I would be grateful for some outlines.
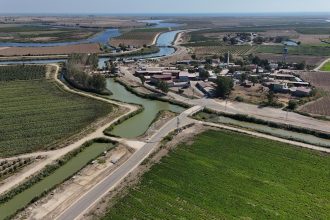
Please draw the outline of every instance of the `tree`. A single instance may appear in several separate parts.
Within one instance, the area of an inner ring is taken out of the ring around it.
[[[204,69],[201,69],[199,72],[199,77],[204,80],[208,78],[210,76],[208,71]]]
[[[274,105],[272,104],[276,103],[276,98],[275,93],[271,90],[270,89],[267,95],[267,104],[270,105]]]
[[[146,80],[144,76],[145,75],[140,75],[139,77],[141,81],[142,85],[144,85]]]
[[[156,84],[156,88],[160,90],[165,93],[167,93],[169,91],[169,87],[167,83],[161,80],[157,82],[159,83]]]
[[[238,43],[237,39],[233,37],[233,38],[230,39],[231,46],[232,45],[234,45]]]
[[[258,84],[258,78],[254,76],[250,77],[249,79],[253,84],[254,87],[257,82]]]
[[[88,65],[92,67],[93,70],[94,68],[94,70],[98,68],[99,58],[98,60],[98,55],[96,54],[92,54],[88,56],[86,63],[86,65]]]
[[[106,89],[106,81],[105,77],[100,74],[94,74],[96,75],[91,75],[93,76],[89,78],[89,85],[97,91],[102,91]]]
[[[295,68],[298,70],[304,70],[306,67],[306,63],[305,62],[301,62],[297,64],[296,63]]]
[[[254,38],[253,42],[257,44],[262,44],[265,40],[263,37],[259,36],[255,38]]]
[[[186,68],[182,65],[179,65],[177,66],[178,70],[182,71]]]
[[[295,100],[290,100],[288,104],[287,108],[291,110],[295,110],[298,106],[298,102]]]
[[[196,54],[192,54],[191,57],[193,60],[196,60],[197,58]]]
[[[248,75],[246,73],[242,73],[240,76],[240,82],[242,83],[246,82],[244,81],[248,79]]]
[[[117,64],[111,61],[110,62],[110,73],[112,74],[116,74],[117,72]]]
[[[233,88],[234,84],[232,79],[228,77],[222,76],[221,76],[217,78],[216,83],[216,96],[219,97],[225,98],[229,96]]]

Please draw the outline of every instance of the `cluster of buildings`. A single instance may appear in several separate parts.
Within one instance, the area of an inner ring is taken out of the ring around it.
[[[145,78],[146,82],[156,85],[159,81],[162,81],[167,83],[169,87],[187,87],[190,85],[190,81],[195,81],[199,79],[199,73],[190,73],[187,71],[182,71],[178,69],[175,67],[140,67],[139,69],[135,71],[135,76],[139,77],[142,76]]]
[[[269,87],[272,91],[279,93],[286,93],[299,97],[305,97],[310,95],[312,91],[312,89],[310,85],[310,83],[304,81],[297,76],[291,73],[287,73],[282,71],[274,73],[272,73],[265,77],[266,81],[264,84]]]
[[[212,59],[212,62],[204,60],[185,60],[177,61],[176,66],[164,67],[159,67],[141,66],[134,72],[137,77],[144,76],[146,82],[155,85],[161,81],[166,82],[169,87],[179,87],[184,88],[189,87],[191,81],[197,81],[195,86],[206,95],[212,97],[215,86],[214,83],[219,76],[226,76],[232,78],[235,84],[239,84],[249,88],[256,84],[250,81],[251,77],[259,79],[256,81],[276,93],[286,93],[294,96],[301,97],[309,96],[311,94],[312,90],[310,83],[304,81],[296,74],[290,70],[281,70],[277,71],[278,64],[274,63],[270,63],[270,72],[258,66],[253,64],[246,66],[250,71],[237,71],[233,72],[228,70],[234,67],[241,68],[241,66],[229,62],[223,63],[218,59]],[[205,65],[211,65],[212,69],[217,69],[222,71],[216,73],[212,70],[206,70]],[[202,79],[200,76],[204,71],[208,71],[208,77]],[[180,65],[189,66],[189,70],[181,70]],[[242,83],[242,74],[247,75],[247,78]]]

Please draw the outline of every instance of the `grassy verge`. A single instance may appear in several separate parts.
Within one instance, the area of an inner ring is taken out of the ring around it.
[[[223,219],[329,219],[330,207],[324,204],[329,204],[330,192],[328,181],[328,168],[330,164],[328,155],[323,155],[276,142],[230,132],[218,131],[208,131],[194,138],[195,142],[191,145],[181,144],[159,163],[153,166],[150,171],[143,176],[139,185],[131,189],[130,193],[119,201],[111,208],[103,219]]]
[[[330,71],[330,62],[325,63],[322,67],[321,70],[322,71]]]

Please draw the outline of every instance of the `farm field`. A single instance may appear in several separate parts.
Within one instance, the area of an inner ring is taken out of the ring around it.
[[[330,219],[330,209],[329,205],[330,200],[329,171],[330,161],[328,156],[276,142],[231,132],[210,130],[195,137],[194,144],[181,144],[143,176],[139,184],[130,190],[129,194],[120,199],[110,208],[104,219],[253,219]]]
[[[34,162],[35,158],[17,158],[19,159],[10,160],[6,160],[0,161],[0,181],[10,176],[19,170],[30,164]]]
[[[330,47],[318,46],[300,45],[302,46],[293,47],[295,46],[289,46],[288,49],[289,56],[292,55],[301,55],[320,56],[330,56]],[[284,46],[276,45],[261,45],[256,48],[256,52],[259,53],[266,53],[283,54],[283,52]]]
[[[323,61],[326,57],[324,56],[319,56],[293,55],[289,55],[286,60],[290,63],[299,63],[304,62],[308,65],[312,65],[313,66],[317,65]],[[262,59],[268,59],[269,61],[276,62],[282,62],[283,60],[283,55],[281,54],[262,53],[257,53],[259,54],[257,56]]]
[[[4,81],[0,81],[1,92],[0,97],[0,157],[4,157],[41,150],[49,149],[62,141],[67,140],[71,137],[87,127],[96,120],[109,114],[112,110],[112,106],[108,104],[83,97],[63,91],[59,87],[55,82],[43,78],[39,75],[36,80]],[[0,80],[3,72],[0,66]]]
[[[304,72],[299,74],[303,80],[310,82],[313,86],[323,91],[324,95],[324,97],[313,102],[308,103],[300,108],[299,110],[304,113],[308,113],[317,115],[330,116],[330,73],[328,72]]]
[[[18,25],[12,25],[14,26],[0,27],[0,42],[14,42],[23,43],[32,42],[36,43],[53,42],[66,42],[75,41],[88,38],[92,36],[97,33],[98,33],[98,29],[93,29],[71,28],[62,28],[47,26],[40,26]]]
[[[329,71],[330,73],[330,62],[327,62],[323,67],[322,65],[321,71]]]
[[[159,33],[167,31],[169,29],[163,28],[146,28],[144,29],[136,29],[123,33],[121,36],[114,38],[111,39],[110,44],[117,47],[120,45],[139,47],[143,47],[143,45],[150,45],[154,43],[155,38]]]
[[[228,52],[230,52],[230,54],[239,55],[246,55],[252,53],[252,52],[254,49],[253,47],[246,45],[242,46],[210,46],[198,47],[194,47],[192,48],[193,52],[197,55],[201,55],[220,54],[224,54]]]
[[[311,83],[311,85],[326,91],[329,91],[330,93],[330,73],[324,72],[302,72],[301,74],[300,72],[300,77],[304,80]]]
[[[82,53],[99,53],[101,52],[100,47],[98,44],[94,43],[92,44],[85,44],[69,45],[65,46],[43,47],[0,47],[0,56],[26,56],[30,55],[34,56],[41,55],[59,55],[63,54]]]
[[[314,102],[309,103],[303,106],[300,110],[301,112],[313,114],[315,115],[330,116],[330,96],[328,95]]]

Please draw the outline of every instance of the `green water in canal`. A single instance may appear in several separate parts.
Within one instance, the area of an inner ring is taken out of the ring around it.
[[[114,145],[110,143],[94,143],[89,146],[79,153],[65,164],[56,170],[50,175],[33,185],[29,188],[18,194],[11,199],[7,202],[0,205],[0,219],[4,219],[14,214],[18,210],[25,207],[26,205],[30,203],[33,198],[40,195],[45,191],[53,187],[58,184],[62,183],[64,180],[73,175],[81,169],[91,160],[97,157],[102,154],[105,150],[108,150],[114,147]]]
[[[109,98],[124,102],[138,104],[144,106],[144,111],[116,126],[114,128],[111,132],[111,134],[122,137],[127,138],[134,138],[144,134],[148,130],[149,126],[156,116],[159,111],[163,110],[167,110],[172,111],[178,113],[180,113],[185,110],[182,107],[165,102],[155,100],[151,100],[139,97],[134,94],[130,92],[123,86],[116,82],[112,79],[107,79],[107,88],[114,94]]]

